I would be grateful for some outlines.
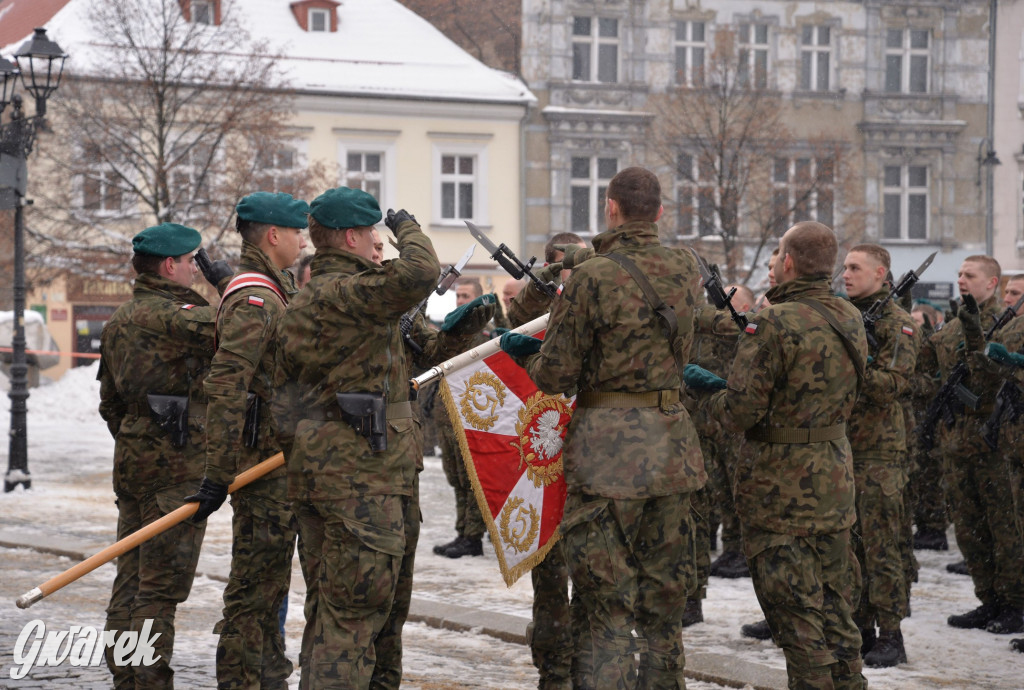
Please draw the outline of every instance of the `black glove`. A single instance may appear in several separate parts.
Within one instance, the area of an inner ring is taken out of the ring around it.
[[[234,272],[228,262],[224,260],[211,261],[205,249],[201,248],[195,253],[195,260],[196,264],[208,282],[213,286],[219,288],[221,281],[231,277]]]
[[[403,209],[398,210],[397,212],[390,208],[387,212],[384,223],[397,237],[397,232],[400,225],[407,220],[417,224],[418,225],[416,218]]]
[[[962,295],[962,305],[957,314],[962,326],[968,351],[978,351],[984,347],[985,340],[981,325],[979,308],[976,300],[970,293]]]
[[[193,495],[185,497],[185,502],[198,502],[199,506],[192,519],[196,521],[206,520],[208,516],[221,507],[225,500],[228,494],[228,486],[214,482],[206,478],[204,478],[197,493]]]

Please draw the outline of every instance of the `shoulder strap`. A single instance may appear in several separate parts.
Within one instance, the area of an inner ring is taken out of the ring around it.
[[[258,272],[247,272],[235,275],[225,288],[218,306],[214,337],[215,347],[219,347],[219,318],[227,297],[234,292],[247,287],[259,287],[271,290],[281,301],[286,306],[288,302],[287,296],[276,282],[266,275]]]
[[[632,260],[621,254],[613,252],[602,255],[614,261],[628,273],[635,281],[662,321],[669,338],[669,346],[675,360],[681,384],[685,364],[682,360],[682,355],[676,344],[678,332],[678,318],[673,308],[666,304],[645,276]]]
[[[840,327],[835,318],[821,303],[813,300],[803,299],[796,300],[796,302],[810,307],[819,313],[828,323],[840,338],[844,346],[852,360],[858,375],[858,381],[863,382],[865,375],[865,364],[851,339]]]

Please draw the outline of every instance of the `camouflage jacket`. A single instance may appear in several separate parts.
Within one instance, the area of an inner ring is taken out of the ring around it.
[[[996,388],[984,372],[988,365],[982,359],[980,353],[968,353],[965,348],[965,339],[960,318],[954,318],[947,321],[944,326],[923,343],[919,354],[921,377],[921,391],[930,401],[934,399],[942,384],[960,361],[965,361],[971,371],[963,382],[966,388],[980,397],[978,409],[973,411],[963,407],[956,416],[952,427],[940,419],[936,436],[936,445],[959,456],[964,456],[990,452],[988,446],[983,442],[980,429],[993,409]],[[994,295],[979,305],[981,328],[985,333],[994,325],[1002,310]],[[974,369],[981,367],[976,375]]]
[[[906,451],[906,434],[911,431],[906,429],[901,397],[907,389],[915,369],[920,342],[917,325],[913,318],[890,300],[875,325],[875,334],[879,349],[872,354],[873,361],[866,366],[865,377],[847,427],[847,435],[855,456],[855,463],[870,459],[893,460]],[[889,292],[884,290],[852,302],[863,314],[879,299],[884,299]]]
[[[281,451],[272,427],[272,416],[266,405],[271,398],[270,375],[273,369],[274,343],[286,304],[271,288],[252,286],[235,290],[222,300],[217,317],[217,350],[204,385],[209,401],[207,421],[208,435],[206,476],[213,481],[229,485],[236,475]],[[264,252],[251,243],[243,242],[239,273],[259,273],[273,280],[287,300],[297,292],[291,274],[276,268]],[[259,421],[256,447],[247,447],[243,442],[243,430],[247,407],[247,395],[251,392],[257,396]],[[280,468],[267,476],[284,478],[285,470]],[[262,481],[258,486],[267,487]]]
[[[99,411],[115,440],[113,483],[115,492],[140,495],[183,482],[202,478],[206,454],[206,399],[202,384],[214,352],[215,308],[196,292],[154,274],[142,274],[135,281],[132,299],[118,308],[103,328],[99,371],[100,399]],[[189,440],[184,448],[173,447],[170,436],[153,419],[147,400],[150,393],[189,397]]]
[[[412,495],[417,456],[423,448],[418,419],[402,416],[387,420],[387,451],[371,452],[369,442],[344,421],[326,418],[338,409],[336,394],[350,392],[383,393],[389,405],[410,401],[409,366],[399,324],[400,317],[427,296],[435,286],[441,269],[430,241],[412,221],[406,221],[398,229],[399,258],[379,266],[359,256],[336,248],[318,248],[312,262],[310,282],[291,300],[279,326],[274,375],[275,395],[272,403],[282,445],[286,454],[289,498],[303,500],[337,500],[369,495]]]
[[[695,332],[690,361],[719,376],[726,377],[734,357],[740,332],[728,309],[718,310],[712,305],[706,304],[698,309],[695,316],[694,328]]]
[[[1010,410],[1005,410],[1000,420],[1001,424],[1002,438],[999,449],[1004,456],[1013,456],[1017,458],[1016,462],[1020,463],[1024,438],[1024,414],[1020,414],[1015,421],[1010,422],[1011,414]],[[1024,316],[1018,316],[994,335],[992,341],[1003,345],[1011,352],[1024,352]],[[1000,380],[999,387],[1002,380],[1009,380],[1016,385],[1022,394],[1024,394],[1024,369],[1013,367],[1007,367],[996,365],[997,376]]]
[[[801,536],[832,533],[850,527],[855,521],[853,462],[848,438],[810,443],[775,443],[749,438],[756,430],[794,428],[819,429],[847,423],[854,405],[858,384],[856,368],[840,337],[816,310],[796,300],[817,302],[826,308],[854,344],[862,362],[867,360],[867,344],[860,313],[848,302],[831,294],[827,276],[803,277],[777,285],[766,294],[772,305],[752,315],[738,346],[726,389],[713,395],[706,404],[707,413],[732,431],[747,432],[748,437],[739,454],[734,480],[735,507],[742,521],[766,531]]]
[[[600,234],[592,240],[598,255],[575,267],[560,296],[553,301],[547,334],[539,352],[525,360],[526,371],[542,391],[551,394],[573,390],[634,393],[681,389],[681,380],[664,327],[632,276],[603,254],[618,252],[634,261],[666,304],[674,308],[679,323],[677,345],[685,362],[691,345],[693,313],[699,298],[696,263],[689,251],[661,246],[655,223],[630,222]],[[686,410],[680,403],[666,407],[633,408],[577,407],[567,432],[563,455],[564,471],[569,490],[611,498],[644,498],[697,490],[705,484],[706,476],[695,430]]]

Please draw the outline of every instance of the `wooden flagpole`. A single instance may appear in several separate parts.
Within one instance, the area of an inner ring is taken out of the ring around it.
[[[28,591],[16,600],[16,605],[20,608],[25,609],[47,596],[80,578],[100,566],[129,551],[142,543],[191,517],[198,509],[198,502],[191,502],[184,505],[111,545],[67,570],[53,577],[41,585]],[[238,475],[228,489],[229,493],[249,484],[284,465],[284,453],[278,453]]]

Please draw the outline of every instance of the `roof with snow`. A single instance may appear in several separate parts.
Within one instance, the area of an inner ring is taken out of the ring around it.
[[[256,41],[265,40],[285,57],[277,63],[292,86],[298,91],[336,95],[522,104],[536,101],[526,86],[515,76],[483,65],[428,22],[395,0],[344,0],[339,4],[337,32],[314,32],[303,30],[292,11],[290,0],[237,0],[233,11],[245,13],[240,19]],[[67,70],[102,73],[103,50],[89,33],[88,10],[94,0],[0,0],[0,53],[8,55],[16,51],[38,25],[47,28],[48,35],[69,54]]]

